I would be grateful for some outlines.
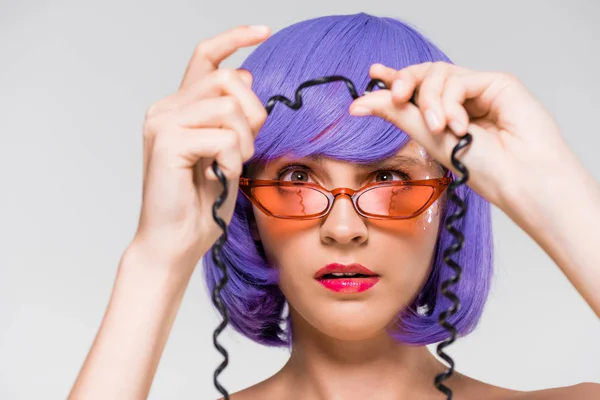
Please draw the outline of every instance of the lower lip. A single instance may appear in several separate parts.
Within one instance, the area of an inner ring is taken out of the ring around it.
[[[372,287],[379,281],[379,277],[370,277],[368,278],[348,278],[326,279],[318,279],[319,282],[328,289],[336,292],[347,293],[356,293],[365,291]]]

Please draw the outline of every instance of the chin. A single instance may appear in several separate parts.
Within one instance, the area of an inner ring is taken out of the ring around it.
[[[385,332],[385,324],[373,325],[366,323],[348,323],[344,321],[336,321],[337,323],[331,322],[317,327],[322,333],[334,339],[346,341],[356,341],[363,340],[378,336]]]
[[[310,315],[311,324],[322,333],[335,339],[353,341],[365,339],[380,335],[386,331],[386,328],[395,317],[394,313],[384,313],[381,309],[375,310],[371,307],[360,306],[356,304],[346,303],[319,309],[319,315]]]

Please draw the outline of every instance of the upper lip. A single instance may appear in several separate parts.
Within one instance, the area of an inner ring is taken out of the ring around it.
[[[315,274],[315,279],[318,279],[327,274],[334,273],[354,273],[367,275],[372,276],[379,276],[369,269],[362,265],[357,263],[349,264],[346,265],[338,263],[331,263],[318,270]]]

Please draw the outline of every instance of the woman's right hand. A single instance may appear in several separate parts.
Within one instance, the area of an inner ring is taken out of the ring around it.
[[[218,68],[220,62],[240,48],[257,44],[265,40],[270,34],[268,30],[260,31],[247,26],[241,26],[200,42],[187,68],[179,90],[175,93],[159,101],[148,109],[144,125],[144,159],[143,198],[138,228],[132,244],[141,246],[144,252],[167,261],[166,265],[185,264],[188,271],[192,270],[199,260],[223,233],[212,217],[213,204],[224,188],[212,170],[212,164],[215,158],[228,182],[228,197],[217,213],[228,225],[233,214],[243,162],[247,161],[254,153],[254,139],[266,120],[267,112],[251,88],[252,76],[247,70]]]

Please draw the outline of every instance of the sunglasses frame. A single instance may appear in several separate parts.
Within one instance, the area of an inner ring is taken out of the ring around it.
[[[336,197],[340,195],[346,195],[350,197],[355,210],[360,215],[366,218],[380,220],[401,220],[414,218],[421,214],[435,202],[445,191],[453,180],[450,170],[447,170],[446,175],[441,178],[436,178],[420,180],[393,181],[387,182],[376,182],[368,184],[356,190],[342,187],[329,190],[315,183],[307,182],[296,182],[273,180],[264,180],[240,177],[239,182],[239,188],[243,195],[257,207],[266,214],[273,217],[283,219],[308,220],[321,218],[328,215],[332,208]],[[433,193],[425,204],[418,210],[410,216],[396,217],[376,215],[362,211],[358,206],[357,202],[360,195],[375,187],[380,187],[383,186],[427,186],[433,188]],[[309,187],[322,193],[328,200],[327,208],[321,213],[308,216],[288,216],[274,213],[267,209],[262,204],[252,193],[252,189],[256,187],[263,187],[265,186],[280,186],[291,187],[296,186]]]

